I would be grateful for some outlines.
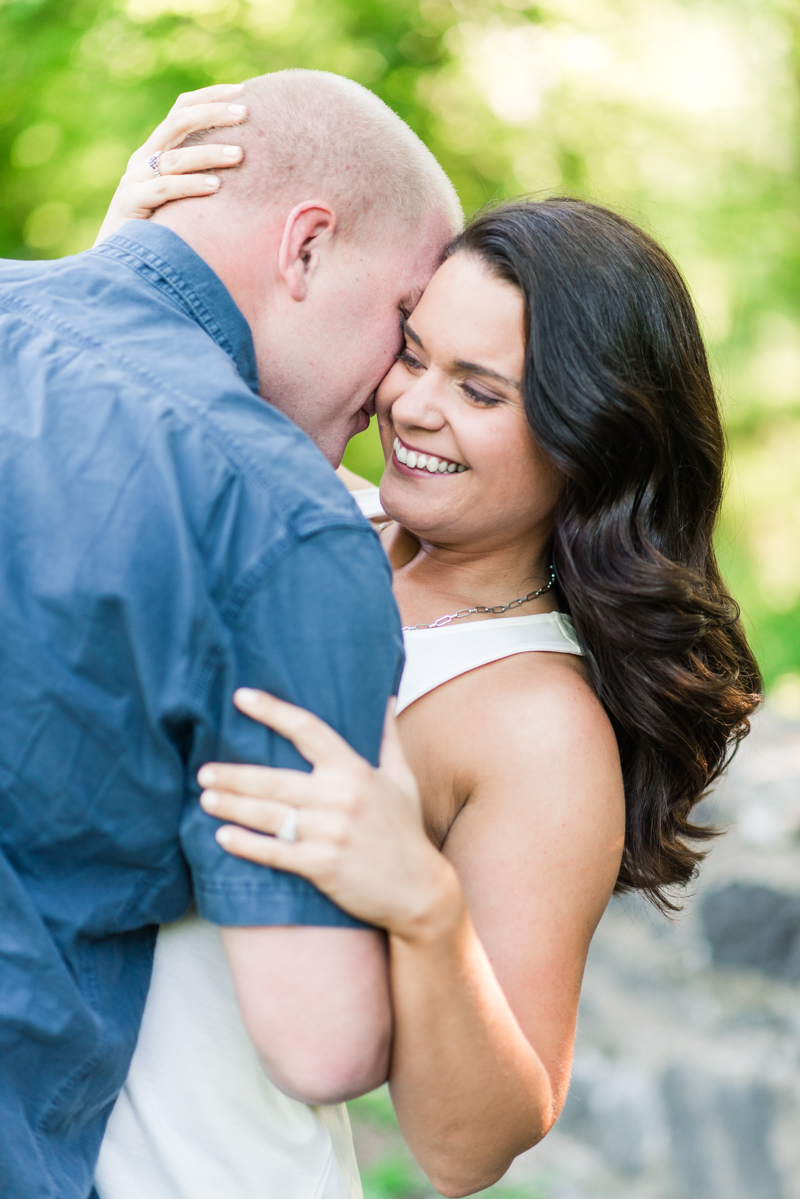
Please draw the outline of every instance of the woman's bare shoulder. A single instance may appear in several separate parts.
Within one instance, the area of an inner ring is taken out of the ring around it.
[[[517,742],[524,753],[548,752],[548,747],[562,749],[584,744],[586,737],[617,746],[609,719],[591,684],[585,664],[577,655],[548,652],[528,652],[507,657],[469,672],[441,688],[438,707],[442,713],[448,707],[451,718],[460,722],[490,748],[498,740],[506,747]]]
[[[586,895],[587,929],[599,918],[616,879],[625,830],[625,800],[618,748],[611,721],[590,684],[583,664],[573,656],[551,653],[527,653],[493,663],[480,680],[481,668],[463,689],[452,733],[450,770],[461,770],[464,800],[454,818],[445,843],[446,851],[459,860],[476,855],[476,879],[482,876],[487,862],[483,847],[488,837],[500,837],[512,884],[535,893],[539,904],[546,902],[531,879],[531,871],[545,874],[556,889],[568,888]]]
[[[482,798],[505,805],[530,804],[534,793],[545,802],[547,793],[568,789],[594,796],[599,806],[614,812],[617,820],[622,805],[622,781],[616,740],[610,720],[590,684],[584,663],[575,655],[535,652],[510,656],[461,675],[423,697],[403,714],[404,736],[416,768],[432,780],[431,793],[447,797],[448,825],[467,802]],[[445,818],[444,811],[438,813],[437,825]]]

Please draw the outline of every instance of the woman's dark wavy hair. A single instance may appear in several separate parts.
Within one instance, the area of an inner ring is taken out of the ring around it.
[[[759,669],[745,638],[737,607],[722,582],[711,541],[722,498],[725,445],[716,396],[692,300],[676,265],[656,242],[628,220],[600,206],[570,198],[511,202],[476,217],[446,252],[476,255],[496,276],[516,285],[524,296],[527,338],[523,389],[527,417],[535,438],[567,479],[557,510],[552,553],[561,605],[572,616],[593,685],[613,724],[620,752],[626,799],[626,840],[616,891],[641,889],[663,910],[677,907],[665,889],[690,881],[705,853],[687,842],[708,840],[715,832],[691,821],[691,810],[721,772],[748,728],[762,688]]]

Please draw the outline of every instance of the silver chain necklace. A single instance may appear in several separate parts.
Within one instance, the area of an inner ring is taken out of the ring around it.
[[[402,627],[403,633],[444,627],[453,621],[475,614],[500,614],[516,608],[532,601],[549,591],[553,587],[556,580],[554,568],[551,564],[549,578],[547,583],[539,589],[504,605],[488,606],[478,606],[461,610],[455,613],[442,616],[432,623]]]

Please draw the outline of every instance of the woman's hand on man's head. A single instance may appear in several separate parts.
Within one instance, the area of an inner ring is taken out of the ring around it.
[[[217,840],[227,852],[261,864],[304,875],[351,915],[407,939],[440,935],[443,924],[460,922],[466,906],[453,868],[429,840],[423,827],[418,790],[399,741],[391,700],[387,712],[379,767],[375,769],[316,715],[258,691],[241,689],[233,696],[238,709],[289,739],[313,768],[311,772],[219,763],[206,764],[198,773],[203,808],[209,815],[231,822],[217,830]],[[278,835],[288,824],[297,839],[285,840]]]
[[[236,166],[243,159],[243,150],[238,146],[210,143],[181,148],[181,144],[189,134],[209,129],[237,126],[247,119],[247,108],[241,102],[241,84],[212,86],[180,95],[166,118],[131,157],[109,207],[95,243],[99,244],[130,219],[148,219],[155,209],[173,200],[212,194],[221,186],[219,178],[204,172]],[[157,171],[151,164],[156,154]]]

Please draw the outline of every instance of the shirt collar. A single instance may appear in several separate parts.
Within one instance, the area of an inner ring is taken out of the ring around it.
[[[192,319],[197,322],[233,360],[241,377],[255,393],[259,387],[255,353],[250,327],[222,281],[201,257],[172,230],[145,220],[130,220],[92,252],[108,255],[123,260],[146,281],[168,295]]]

